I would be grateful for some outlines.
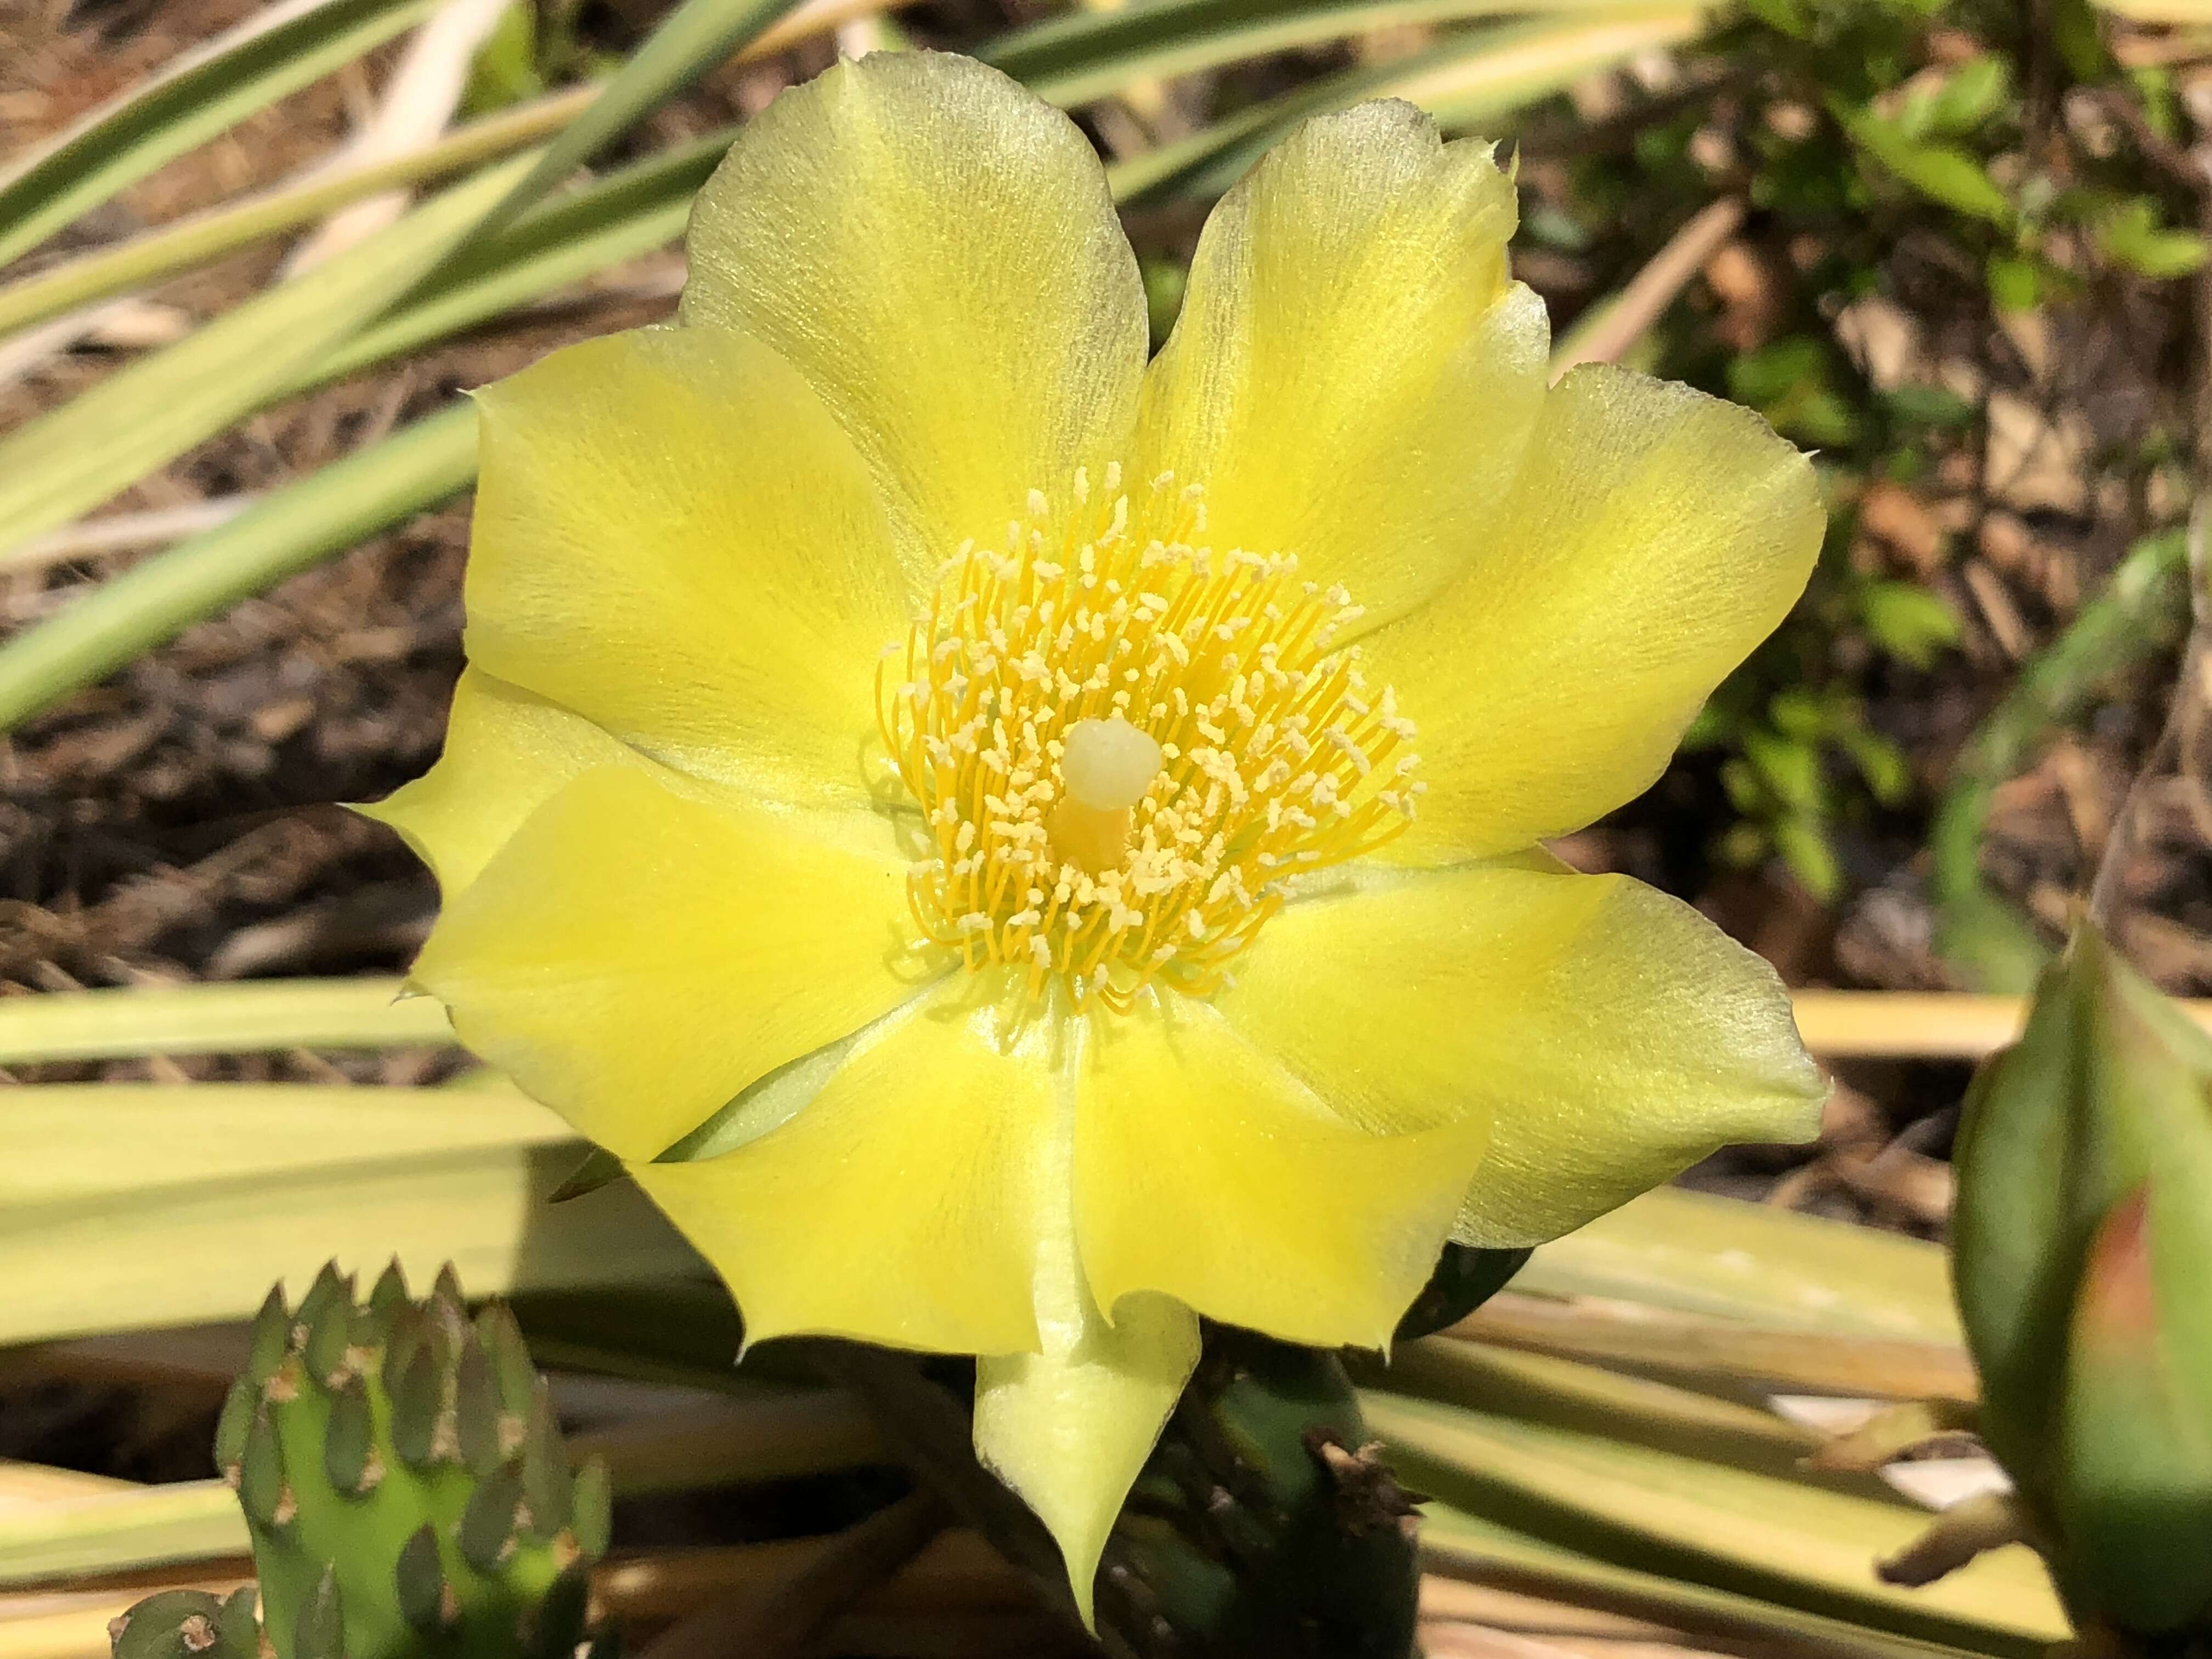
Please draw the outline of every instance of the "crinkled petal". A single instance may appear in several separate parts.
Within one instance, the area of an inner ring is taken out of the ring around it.
[[[1432,121],[1411,104],[1375,101],[1307,122],[1257,164],[1214,210],[1202,234],[1176,331],[1147,374],[1139,447],[1146,475],[1165,468],[1206,487],[1206,537],[1215,547],[1297,554],[1305,579],[1346,585],[1371,628],[1437,591],[1484,545],[1543,403],[1549,326],[1540,301],[1507,277],[1506,243],[1516,221],[1516,191],[1484,143],[1441,143]]]
[[[905,639],[909,607],[888,522],[854,447],[801,378],[763,344],[723,331],[662,327],[603,337],[566,349],[482,392],[481,469],[466,586],[469,655],[479,667],[571,708],[675,767],[796,804],[848,805],[871,798],[864,763],[878,743],[874,671],[884,647]]]
[[[1415,722],[1426,793],[1419,799],[1420,821],[1384,855],[1402,861],[1446,863],[1510,850],[1589,823],[1654,782],[1705,697],[1779,623],[1802,592],[1820,546],[1825,518],[1810,463],[1752,413],[1691,390],[1607,367],[1575,369],[1552,392],[1508,502],[1476,556],[1453,586],[1408,617],[1361,641],[1369,681],[1395,686],[1401,714]]]
[[[1061,1547],[1079,1613],[1091,1625],[1097,1566],[1113,1522],[1200,1355],[1199,1322],[1190,1310],[1168,1297],[1140,1293],[1122,1299],[1110,1324],[1101,1314],[1085,1280],[1079,1257],[1073,1207],[1073,1103],[1064,1102],[1052,1135],[1037,1142],[1033,1189],[1058,1200],[1041,1206],[1033,1285],[1040,1352],[981,1356],[978,1361],[973,1437],[978,1457],[1037,1512]]]
[[[1470,1183],[1453,1236],[1462,1243],[1504,1248],[1535,1244],[1572,1230],[1730,1143],[1803,1140],[1815,1132],[1825,1085],[1798,1042],[1787,994],[1771,968],[1685,904],[1622,876],[1586,876],[1504,861],[1433,872],[1354,872],[1336,895],[1291,905],[1272,921],[1216,1003],[1229,1024],[1351,1118],[1394,1126],[1427,1122],[1455,1106],[1489,1120],[1490,1148]]]
[[[580,715],[475,668],[465,669],[455,688],[443,752],[430,770],[383,799],[356,810],[394,829],[432,870],[447,902],[455,901],[531,812],[566,784],[593,767],[629,765],[652,773],[655,765]]]
[[[1058,1227],[1066,1197],[1036,1186],[1041,1144],[1060,1132],[1048,1026],[1036,1020],[1009,1034],[994,976],[957,975],[862,1036],[814,1097],[757,1139],[701,1161],[633,1164],[630,1172],[728,1284],[744,1316],[748,1342],[799,1333],[833,1335],[930,1352],[984,1352],[1035,1350],[1040,1337],[1031,1295],[1041,1231]]]
[[[1486,1126],[1475,1113],[1419,1133],[1379,1133],[1341,1117],[1273,1057],[1249,1043],[1212,1008],[1170,993],[1127,1015],[1092,1018],[1081,1060],[1075,1139],[1076,1214],[1082,1262],[1097,1304],[1117,1319],[1122,1297],[1152,1291],[1178,1298],[1204,1315],[1299,1343],[1380,1346],[1431,1272],[1486,1139]]]
[[[908,952],[904,866],[890,828],[870,815],[782,812],[639,767],[604,765],[583,774],[541,805],[444,911],[411,974],[414,981],[447,1003],[462,1041],[592,1139],[627,1158],[652,1158],[770,1070],[842,1037],[911,996],[933,967]]]
[[[1068,487],[1074,469],[1117,455],[1131,429],[1147,344],[1142,286],[1093,150],[1069,119],[999,72],[963,57],[910,51],[842,63],[778,98],[746,128],[694,206],[684,319],[757,335],[810,378],[873,466],[908,538],[909,556],[926,577],[968,537],[994,544],[1036,488],[1052,495]]]

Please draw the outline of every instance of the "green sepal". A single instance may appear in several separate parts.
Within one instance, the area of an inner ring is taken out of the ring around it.
[[[368,1312],[386,1322],[399,1310],[408,1305],[410,1299],[403,1269],[396,1256],[381,1273],[371,1289],[366,1305]]]
[[[324,1301],[309,1317],[304,1304],[301,1322],[306,1330],[300,1353],[307,1374],[320,1384],[328,1385],[345,1370],[347,1353],[352,1343],[354,1317],[350,1282],[344,1282],[337,1298]]]
[[[2146,1184],[2112,1207],[2093,1238],[2081,1281],[2065,1391],[2055,1501],[2060,1530],[2057,1566],[2063,1590],[2087,1618],[2137,1635],[2177,1636],[2212,1632],[2212,1370],[2181,1364],[2154,1279],[2152,1191]]]
[[[523,1501],[532,1518],[532,1530],[539,1536],[550,1539],[568,1525],[574,1506],[573,1477],[554,1418],[549,1391],[542,1385],[527,1420],[518,1462]]]
[[[249,1588],[235,1593],[227,1601],[201,1589],[162,1591],[137,1602],[110,1626],[111,1650],[115,1659],[254,1659],[258,1636],[252,1616],[253,1593]],[[242,1602],[244,1616],[242,1631],[237,1613]]]
[[[2078,1623],[2143,1636],[2203,1632],[2212,1613],[2212,1283],[2203,1265],[2212,1259],[2212,1038],[2085,926],[2042,980],[2020,1042],[1986,1063],[1970,1090],[1954,1154],[1954,1277],[1961,1316],[1983,1383],[1982,1435],[2017,1487]]]
[[[240,1375],[228,1389],[216,1428],[213,1450],[217,1470],[235,1484],[239,1477],[240,1464],[253,1418],[260,1405],[261,1388],[249,1375]]]
[[[246,1375],[258,1385],[271,1378],[290,1352],[292,1320],[280,1285],[273,1287],[259,1309],[250,1329]]]
[[[1200,1363],[1130,1496],[1107,1547],[1099,1587],[1098,1619],[1138,1652],[1269,1655],[1271,1659],[1401,1659],[1413,1650],[1419,1577],[1412,1540],[1412,1505],[1377,1460],[1351,1384],[1337,1357],[1226,1328],[1209,1327]]]
[[[463,1463],[478,1477],[489,1476],[504,1460],[503,1410],[492,1361],[479,1342],[469,1344],[462,1354],[456,1370],[454,1407],[457,1437]]]
[[[332,1396],[324,1443],[325,1475],[331,1489],[345,1497],[364,1496],[373,1485],[372,1474],[376,1472],[374,1415],[365,1378],[353,1376]]]
[[[476,1323],[477,1335],[490,1362],[503,1412],[519,1420],[528,1416],[538,1381],[522,1332],[511,1310],[501,1303],[488,1304],[478,1315]]]
[[[288,1659],[345,1659],[345,1635],[341,1598],[334,1565],[325,1570],[313,1594],[301,1605],[294,1623],[291,1650]]]
[[[410,1534],[397,1557],[394,1577],[397,1601],[403,1620],[413,1630],[426,1634],[442,1628],[446,1621],[447,1586],[434,1527],[427,1522]]]
[[[590,1458],[576,1469],[572,1480],[569,1534],[584,1559],[596,1559],[605,1553],[611,1538],[611,1487],[609,1469],[602,1459]]]
[[[250,1423],[240,1457],[238,1491],[240,1504],[251,1525],[264,1531],[277,1527],[288,1515],[290,1499],[286,1488],[285,1468],[278,1436],[266,1403],[258,1409]]]
[[[426,1322],[416,1330],[410,1354],[394,1381],[387,1367],[386,1386],[391,1396],[391,1432],[395,1451],[402,1462],[416,1471],[428,1469],[437,1449],[438,1431],[445,1407],[445,1372],[436,1332]]]
[[[1394,1336],[1400,1341],[1414,1340],[1448,1328],[1473,1313],[1510,1280],[1534,1253],[1529,1249],[1487,1249],[1447,1243],[1430,1279],[1399,1322]]]
[[[471,1497],[460,1519],[457,1540],[462,1557],[475,1571],[489,1577],[498,1572],[516,1535],[516,1515],[522,1500],[522,1480],[519,1464],[508,1464],[480,1483]]]
[[[349,1318],[352,1298],[350,1285],[339,1273],[334,1262],[328,1262],[319,1270],[294,1316],[290,1344],[296,1350],[305,1349],[317,1327],[325,1325],[333,1311]]]

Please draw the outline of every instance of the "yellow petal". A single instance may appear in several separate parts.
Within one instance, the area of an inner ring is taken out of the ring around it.
[[[1548,329],[1541,302],[1508,279],[1505,247],[1517,216],[1515,191],[1484,143],[1441,143],[1430,118],[1407,103],[1377,100],[1308,122],[1266,156],[1212,213],[1200,242],[1182,315],[1146,382],[1139,449],[1146,476],[1165,468],[1206,487],[1207,536],[1215,546],[1297,554],[1304,578],[1346,585],[1370,628],[1436,591],[1481,546],[1542,404]]]
[[[1420,821],[1384,854],[1397,861],[1445,863],[1509,850],[1587,824],[1650,785],[1707,695],[1783,618],[1802,590],[1820,544],[1825,517],[1810,464],[1753,414],[1682,386],[1601,366],[1574,370],[1552,392],[1506,507],[1461,578],[1419,611],[1360,641],[1369,681],[1395,686],[1401,712],[1419,727]]]
[[[531,816],[462,894],[448,902],[411,975],[448,1006],[463,1042],[590,1137],[627,1158],[653,1157],[768,1072],[841,1037],[908,998],[932,968],[907,956],[903,862],[892,831],[880,818],[772,811],[641,766],[599,766],[568,784]]]
[[[1115,1520],[1200,1355],[1199,1321],[1188,1308],[1166,1297],[1140,1293],[1122,1299],[1110,1324],[1102,1316],[1082,1276],[1073,1214],[1072,1118],[1064,1111],[1055,1119],[1055,1133],[1038,1141],[1031,1188],[1054,1199],[1040,1206],[1033,1292],[1041,1352],[981,1356],[978,1361],[973,1437],[978,1457],[1042,1518],[1062,1551],[1079,1613],[1089,1628],[1098,1563]]]
[[[906,637],[908,606],[889,528],[862,464],[835,422],[795,372],[761,343],[720,331],[655,327],[566,348],[482,393],[481,469],[466,588],[469,655],[481,668],[566,706],[674,766],[799,805],[848,805],[868,799],[863,755],[876,737],[874,669],[883,647]]]
[[[564,785],[597,765],[633,765],[650,772],[653,764],[584,718],[472,666],[465,669],[455,688],[443,752],[431,769],[380,801],[356,809],[395,829],[432,870],[447,902],[455,900],[532,811]]]
[[[1686,905],[1626,878],[1556,872],[1505,861],[1430,873],[1358,871],[1332,896],[1291,905],[1271,921],[1216,1003],[1225,1019],[1351,1118],[1393,1126],[1431,1121],[1454,1107],[1488,1117],[1492,1138],[1453,1234],[1463,1243],[1505,1247],[1537,1243],[1573,1229],[1731,1142],[1800,1141],[1814,1133],[1825,1085],[1797,1040],[1787,994],[1771,968]]]
[[[917,568],[929,574],[969,536],[995,545],[1034,488],[1057,497],[1077,468],[1118,454],[1131,428],[1147,343],[1141,284],[1093,150],[1071,121],[999,72],[963,57],[914,51],[842,63],[774,102],[750,123],[694,206],[683,318],[755,334],[808,375],[874,466],[905,529]]]
[[[1170,993],[1127,1015],[1091,1020],[1079,1082],[1075,1148],[1076,1214],[1084,1267],[1097,1304],[1117,1317],[1123,1296],[1149,1290],[1177,1297],[1204,1315],[1300,1343],[1380,1346],[1431,1272],[1487,1135],[1479,1115],[1412,1134],[1375,1133],[1340,1116],[1273,1058],[1250,1044],[1213,1009]]]
[[[799,1333],[842,1336],[908,1348],[957,1352],[1035,1349],[1039,1335],[1030,1294],[1040,1229],[1066,1195],[1040,1191],[1034,1180],[1041,1142],[1059,1133],[1050,1028],[1036,1020],[1011,1036],[1002,1030],[1003,1003],[987,1000],[1000,977],[960,974],[864,1035],[814,1096],[760,1139],[701,1161],[635,1164],[630,1172],[727,1282],[744,1316],[748,1342]]]

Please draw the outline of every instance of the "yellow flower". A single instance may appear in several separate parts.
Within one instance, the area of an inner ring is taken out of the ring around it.
[[[1377,102],[1308,123],[1257,167],[1206,224],[1176,336],[1149,368],[1140,280],[1091,149],[1066,118],[971,60],[916,52],[841,64],[757,118],[698,200],[679,324],[579,344],[485,392],[465,674],[443,760],[379,809],[435,867],[446,909],[415,971],[474,1049],[615,1153],[728,1281],[755,1340],[806,1331],[979,1356],[978,1450],[1053,1526],[1084,1601],[1106,1529],[1194,1360],[1200,1314],[1310,1344],[1382,1345],[1446,1240],[1519,1246],[1570,1230],[1728,1141],[1806,1134],[1820,1091],[1773,974],[1683,905],[1624,878],[1573,875],[1538,848],[1645,788],[1710,690],[1782,617],[1805,581],[1823,524],[1808,464],[1747,413],[1682,388],[1595,368],[1546,390],[1547,318],[1506,267],[1516,194],[1486,144],[1444,143],[1410,106]]]

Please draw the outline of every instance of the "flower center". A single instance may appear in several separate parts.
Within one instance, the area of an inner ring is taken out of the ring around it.
[[[1206,547],[1202,490],[1164,475],[1125,494],[1118,465],[1109,465],[1099,493],[1079,469],[1062,507],[1036,490],[996,550],[967,541],[943,565],[936,593],[878,670],[878,707],[886,747],[921,812],[936,851],[909,871],[909,906],[923,935],[962,954],[969,966],[1024,965],[1032,1000],[1060,981],[1079,1007],[1093,998],[1125,1012],[1156,977],[1194,995],[1213,990],[1299,877],[1372,851],[1403,830],[1415,811],[1413,731],[1387,687],[1370,695],[1352,648],[1330,649],[1332,635],[1359,614],[1343,589],[1298,580],[1294,556]]]

